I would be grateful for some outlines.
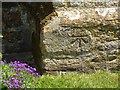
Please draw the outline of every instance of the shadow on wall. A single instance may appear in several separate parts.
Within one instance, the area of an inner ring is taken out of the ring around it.
[[[42,20],[48,15],[54,11],[54,6],[53,8],[52,2],[3,2],[2,5],[2,27],[3,25],[2,30],[3,37],[2,42],[2,48],[3,60],[5,60],[8,62],[16,60],[18,60],[32,64],[34,64],[35,63],[40,74],[42,74],[43,73],[42,68],[42,48],[44,47],[40,46],[42,47],[39,46],[42,45],[42,38],[40,37],[43,37],[42,32],[42,30],[43,24],[40,24],[41,19]]]

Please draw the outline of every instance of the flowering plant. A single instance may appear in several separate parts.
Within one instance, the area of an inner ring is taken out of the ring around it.
[[[0,74],[1,85],[4,86],[5,86],[9,88],[23,88],[31,86],[31,83],[28,82],[33,82],[35,78],[40,77],[40,75],[36,72],[36,68],[34,68],[25,63],[23,63],[19,61],[10,62],[10,64],[6,64],[2,61],[0,61],[1,66],[3,70],[2,71]]]

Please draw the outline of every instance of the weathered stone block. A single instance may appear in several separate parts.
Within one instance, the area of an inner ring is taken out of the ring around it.
[[[71,6],[71,7],[65,9],[60,7],[56,9],[57,13],[58,13],[58,17],[53,18],[48,24],[44,26],[44,39],[43,41],[45,45],[46,49],[46,55],[45,53],[46,58],[50,58],[46,63],[47,70],[71,70],[84,71],[88,71],[88,72],[92,70],[103,69],[112,68],[112,64],[106,64],[106,61],[114,61],[117,57],[116,58],[117,55],[116,50],[117,52],[119,46],[118,43],[119,41],[117,33],[119,30],[118,31],[119,26],[118,25],[119,23],[117,19],[118,17],[117,11],[117,7],[107,6],[105,6],[101,8],[100,9],[98,5],[96,8],[87,8],[81,9],[75,8]],[[56,19],[57,19],[55,27],[57,29],[54,29],[54,23]],[[113,68],[114,68],[118,65],[113,64]],[[95,63],[94,65],[90,63]],[[54,63],[54,65],[51,64]]]

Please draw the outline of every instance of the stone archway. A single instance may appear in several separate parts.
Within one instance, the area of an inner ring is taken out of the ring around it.
[[[42,20],[48,15],[54,11],[54,6],[53,8],[52,2],[16,2],[3,2],[2,5],[2,10],[3,20],[2,18],[3,25],[2,29],[3,37],[3,43],[2,41],[3,49],[3,59],[6,59],[9,63],[11,60],[22,59],[23,57],[27,57],[23,59],[23,61],[27,59],[27,60],[32,57],[29,57],[32,55],[34,59],[35,63],[37,67],[37,71],[41,74],[43,74],[43,48],[42,39],[43,35],[42,34],[42,30],[43,24],[40,24],[41,19]]]

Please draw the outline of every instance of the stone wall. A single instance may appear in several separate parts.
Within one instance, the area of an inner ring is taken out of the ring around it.
[[[48,14],[52,12],[52,10],[47,8],[48,5],[39,12],[35,14],[40,18],[38,19],[42,18],[41,20],[42,24],[44,24],[43,33],[42,33],[38,35],[38,33],[35,34],[37,38],[37,47],[35,47],[36,52],[38,56],[37,59],[39,60],[44,58],[44,61],[45,65],[44,69],[49,70],[64,70],[64,71],[68,70],[72,71],[89,72],[94,71],[98,69],[109,70],[116,70],[120,68],[120,50],[119,52],[120,46],[120,35],[119,37],[120,31],[119,32],[120,27],[120,23],[118,19],[119,18],[118,5],[118,0],[91,0],[76,0],[76,2],[69,0],[72,2],[65,2],[65,0],[61,1],[57,0],[57,2],[53,2],[55,9],[56,7],[56,12],[58,16],[49,17],[46,17]],[[12,3],[14,4],[4,5],[3,3],[3,10],[2,8],[3,18],[2,26],[3,42],[2,41],[3,49],[3,59],[7,59],[9,61],[17,59],[17,60],[21,60],[30,64],[34,64],[32,52],[32,32],[36,30],[36,32],[39,32],[40,26],[34,22],[33,17],[35,17],[33,13],[32,14],[28,13],[30,12],[35,11],[39,9],[43,7],[41,5],[37,7],[38,9],[31,8],[30,7],[28,12],[25,8],[21,8],[18,4]],[[37,53],[37,51],[39,51],[43,53],[41,54]],[[32,4],[30,4],[34,7],[36,5]],[[46,20],[42,20],[44,18],[44,16]],[[43,56],[39,56],[43,54],[45,54]],[[41,47],[41,50],[37,50],[40,49]],[[40,17],[38,16],[41,15]],[[38,49],[36,48],[39,47]]]
[[[2,47],[3,59],[8,61],[8,62],[12,60],[17,60],[15,59],[23,61],[25,60],[28,61],[32,60],[32,52],[31,54],[32,48],[32,32],[35,30],[36,26],[35,28],[35,23],[32,17],[27,11],[27,10],[22,7],[15,2],[6,2],[2,3],[2,36],[3,34],[2,42]]]
[[[75,70],[85,72],[87,72],[99,69],[108,70],[119,69],[120,54],[119,50],[118,52],[120,40],[119,39],[119,31],[120,27],[119,26],[120,24],[118,20],[118,0],[109,0],[110,2],[109,3],[103,2],[91,2],[90,0],[86,1],[78,0],[78,2],[74,3],[73,2],[69,3],[54,3],[58,17],[53,17],[51,21],[50,19],[44,27],[44,39],[43,41],[45,46],[46,52],[44,52],[45,60],[44,58],[45,65],[45,69],[48,70]]]
[[[28,63],[29,64],[32,66],[37,66],[37,70],[41,75],[42,73],[42,57],[42,47],[43,49],[42,42],[42,36],[43,38],[42,29],[43,25],[39,23],[41,22],[40,21],[46,17],[46,16],[54,11],[54,8],[52,2],[3,2],[2,5],[2,16],[3,14],[2,21],[2,32],[3,36],[2,41],[2,48],[3,60],[5,60],[8,62],[17,60]]]

